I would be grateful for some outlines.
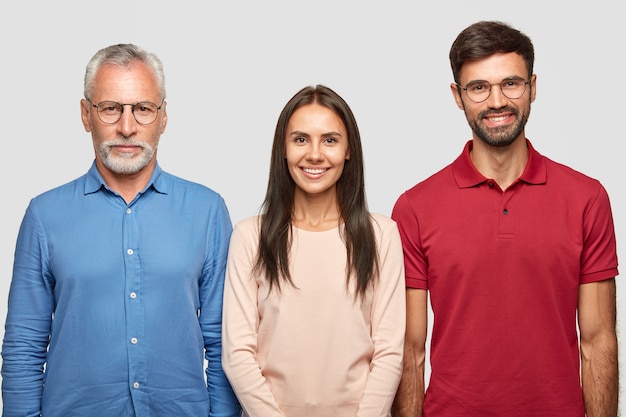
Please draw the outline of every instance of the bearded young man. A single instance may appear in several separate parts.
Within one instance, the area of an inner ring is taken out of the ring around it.
[[[394,405],[393,417],[519,416],[524,417],[616,417],[618,399],[618,375],[615,280],[618,270],[613,220],[607,192],[598,181],[540,155],[523,132],[537,93],[533,45],[527,35],[501,22],[483,21],[469,26],[458,35],[449,53],[454,80],[450,87],[457,106],[464,112],[473,134],[459,157],[451,164],[399,196],[392,214],[398,225],[404,248],[407,294],[407,321],[403,375]],[[426,393],[424,378],[428,324],[427,311],[429,295],[434,316],[430,354],[431,374]]]

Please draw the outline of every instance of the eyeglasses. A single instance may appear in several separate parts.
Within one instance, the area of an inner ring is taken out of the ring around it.
[[[492,84],[485,81],[473,81],[467,84],[467,86],[463,87],[458,84],[456,84],[460,89],[465,90],[469,99],[477,103],[481,103],[489,98],[493,86],[498,85],[503,95],[510,99],[515,99],[519,98],[525,93],[526,85],[530,83],[530,79],[528,80],[518,77],[510,77],[503,80],[498,84]]]
[[[144,125],[148,125],[152,123],[156,120],[158,113],[162,106],[164,101],[164,98],[159,106],[151,102],[141,102],[134,104],[123,104],[112,101],[103,101],[95,105],[89,98],[85,98],[97,111],[98,116],[101,121],[106,124],[113,124],[118,122],[121,118],[125,106],[131,106],[131,111],[137,123]]]

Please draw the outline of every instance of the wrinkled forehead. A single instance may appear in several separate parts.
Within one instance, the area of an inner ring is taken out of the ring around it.
[[[100,67],[94,78],[94,82],[90,98],[93,102],[108,101],[113,101],[121,103],[149,102],[160,103],[163,99],[160,93],[157,79],[153,72],[144,63],[138,62],[128,66],[123,66],[107,64]]]

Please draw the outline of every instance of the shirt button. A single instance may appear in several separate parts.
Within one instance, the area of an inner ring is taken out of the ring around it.
[[[505,215],[508,215],[509,213],[508,209],[505,208],[503,211],[504,216]]]
[[[493,182],[489,182],[488,184],[489,188],[493,188],[494,186]]]
[[[140,385],[139,382],[134,382],[133,384],[133,388],[137,389],[137,387],[138,389]]]
[[[134,253],[132,249],[128,249],[127,252],[128,255],[132,255]]]
[[[129,214],[132,212],[131,208],[127,208],[126,213]]]
[[[130,298],[135,299],[137,296],[138,295],[134,292],[131,292],[130,294]]]
[[[133,344],[137,344],[138,340],[138,339],[134,337],[132,338],[131,339],[131,343]]]

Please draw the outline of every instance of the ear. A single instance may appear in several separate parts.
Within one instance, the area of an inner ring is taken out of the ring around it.
[[[345,160],[349,160],[350,158],[350,153],[349,149],[346,153]]]
[[[530,101],[531,103],[535,101],[536,93],[536,78],[537,78],[536,74],[532,74],[531,76],[531,80],[529,84],[530,88],[531,88],[530,95]]]
[[[167,123],[168,118],[167,117],[167,110],[166,112],[167,103],[165,100],[162,105],[161,110],[163,113],[161,120],[160,128],[160,132],[162,135],[165,131]]]
[[[461,94],[462,91],[458,85],[454,83],[450,83],[450,87],[452,94],[457,106],[460,110],[464,110],[464,103],[462,99]]]
[[[86,132],[91,132],[91,128],[90,113],[91,106],[89,102],[85,99],[81,99],[80,104],[81,114],[81,118],[84,128]]]

